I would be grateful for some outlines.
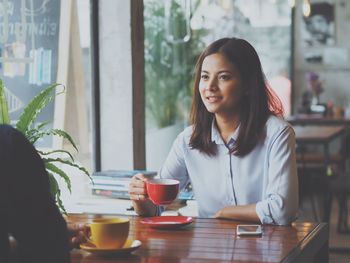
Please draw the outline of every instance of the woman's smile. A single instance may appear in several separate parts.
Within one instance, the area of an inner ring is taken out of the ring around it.
[[[210,96],[206,96],[206,101],[207,99],[208,103],[216,103],[222,100],[222,97],[220,96],[212,95],[208,95]]]

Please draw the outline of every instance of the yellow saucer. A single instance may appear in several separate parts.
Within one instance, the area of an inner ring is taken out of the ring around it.
[[[115,255],[120,255],[130,253],[132,252],[141,246],[141,241],[137,240],[128,239],[122,248],[110,249],[105,249],[97,248],[94,244],[90,243],[89,242],[80,244],[80,248],[91,253],[98,255],[110,256]]]

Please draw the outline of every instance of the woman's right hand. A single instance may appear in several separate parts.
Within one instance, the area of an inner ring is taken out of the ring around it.
[[[147,198],[146,183],[147,179],[144,174],[140,173],[133,176],[129,185],[129,190],[128,192],[131,200],[137,202],[146,200]]]

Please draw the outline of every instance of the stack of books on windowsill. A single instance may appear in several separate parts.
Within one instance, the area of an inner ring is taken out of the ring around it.
[[[109,170],[103,171],[93,173],[91,177],[92,177],[91,190],[92,188],[92,194],[100,196],[104,196],[114,198],[129,199],[128,189],[131,179],[134,175],[138,173],[143,173],[147,178],[152,178],[158,173],[153,171],[137,170]]]

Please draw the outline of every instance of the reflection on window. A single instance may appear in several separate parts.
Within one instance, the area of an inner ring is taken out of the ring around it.
[[[190,86],[192,69],[198,53],[201,48],[198,44],[200,40],[198,35],[191,35],[189,16],[190,9],[187,5],[190,1],[164,1],[146,0],[145,5],[145,57],[146,89],[146,105],[147,129],[162,128],[172,125],[179,121],[183,121],[184,117],[187,113],[183,107],[188,105],[187,100],[190,95]]]
[[[291,27],[291,11],[288,1],[231,0],[171,0],[165,1],[145,0],[144,19],[145,37],[146,109],[146,160],[148,169],[159,169],[164,161],[173,141],[176,136],[188,123],[188,116],[191,99],[191,88],[196,58],[204,47],[215,40],[224,37],[238,37],[246,39],[256,48],[261,60],[265,74],[272,88],[281,99],[287,116],[290,112],[290,99],[291,89],[289,72],[291,49],[290,45]]]

